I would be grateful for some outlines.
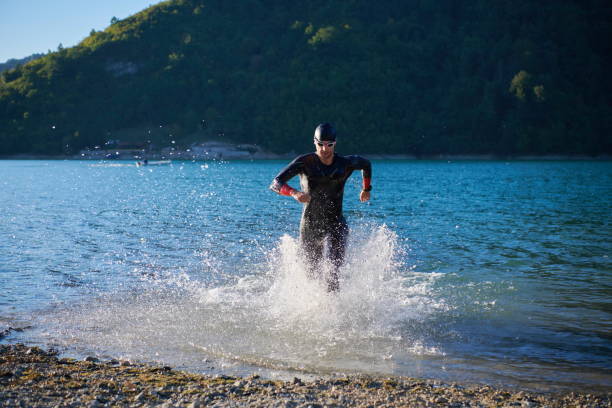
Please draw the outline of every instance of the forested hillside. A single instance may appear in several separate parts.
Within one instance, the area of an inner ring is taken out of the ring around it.
[[[40,53],[36,53],[29,56],[22,58],[18,59],[14,59],[14,58],[8,60],[3,63],[0,63],[0,72],[16,67],[16,66],[24,64],[30,61],[41,57],[45,55]]]
[[[252,143],[277,152],[311,150],[313,129],[318,122],[329,121],[337,126],[343,152],[413,154],[612,154],[611,6],[602,0],[550,1],[512,0],[459,2],[452,0],[308,0],[296,3],[283,0],[173,0],[155,5],[125,20],[115,21],[104,31],[93,32],[75,47],[65,48],[0,74],[0,154],[34,153],[69,154],[120,136],[139,143],[151,139],[160,146],[174,140],[180,145],[201,137]]]

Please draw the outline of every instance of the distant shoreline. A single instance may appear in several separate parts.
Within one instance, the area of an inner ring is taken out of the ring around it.
[[[421,156],[400,154],[377,154],[359,153],[371,160],[402,160],[425,161],[612,161],[612,155],[586,156],[588,155],[531,155],[509,156],[483,155],[425,155]],[[298,153],[284,153],[280,154],[257,154],[247,158],[243,157],[201,158],[193,158],[160,156],[159,154],[151,155],[150,160],[195,161],[215,161],[276,160],[292,159],[298,155]],[[90,158],[71,155],[51,155],[29,154],[20,154],[16,155],[0,156],[0,160],[62,160],[105,161],[111,162],[116,161],[137,161],[142,159],[123,157],[110,159],[100,158]]]

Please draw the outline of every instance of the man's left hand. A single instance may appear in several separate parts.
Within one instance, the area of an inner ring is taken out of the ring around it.
[[[361,202],[365,202],[370,200],[370,193],[371,192],[362,190],[360,194],[360,200]]]

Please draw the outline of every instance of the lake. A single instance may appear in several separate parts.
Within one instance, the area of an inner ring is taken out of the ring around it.
[[[397,375],[514,386],[539,390],[609,388],[612,383],[612,161],[373,161],[372,201],[359,203],[360,174],[355,173],[347,183],[344,201],[345,215],[351,228],[346,263],[341,269],[340,293],[328,294],[321,282],[307,278],[297,242],[301,204],[267,190],[271,180],[287,161],[175,162],[169,165],[138,167],[128,162],[57,161],[0,161],[0,330],[3,343],[21,342],[55,348],[67,355],[123,358],[162,363],[194,371],[291,378],[342,373]]]

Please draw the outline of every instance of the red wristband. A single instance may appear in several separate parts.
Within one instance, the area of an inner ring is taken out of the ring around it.
[[[371,188],[371,179],[369,178],[363,178],[363,190],[369,191]]]
[[[281,187],[280,192],[281,195],[287,196],[291,196],[296,190],[288,185],[287,184],[283,184]]]

